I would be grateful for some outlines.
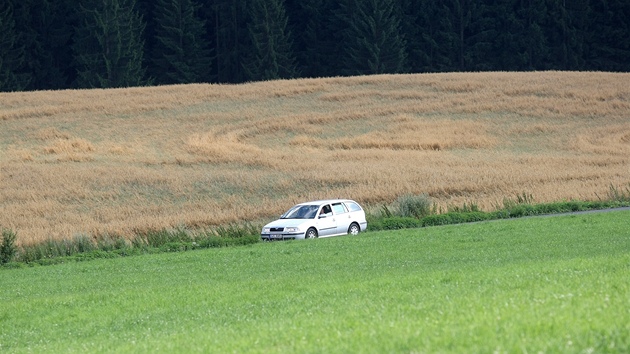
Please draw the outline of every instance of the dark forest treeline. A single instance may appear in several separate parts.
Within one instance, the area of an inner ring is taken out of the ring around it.
[[[610,71],[630,71],[630,0],[241,0],[5,0],[0,3],[0,91],[17,91],[74,88],[98,88],[204,82],[235,83],[284,78],[337,76],[370,74],[463,71],[591,70]]]

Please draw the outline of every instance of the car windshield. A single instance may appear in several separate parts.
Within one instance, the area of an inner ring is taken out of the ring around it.
[[[298,205],[293,207],[281,216],[281,219],[310,219],[314,218],[320,206],[314,205]]]

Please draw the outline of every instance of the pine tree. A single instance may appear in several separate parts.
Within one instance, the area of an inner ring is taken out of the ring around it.
[[[250,21],[248,27],[250,38],[250,50],[243,64],[248,80],[254,81],[293,78],[297,76],[297,68],[292,46],[291,34],[287,27],[288,20],[282,0],[251,0],[249,9]]]
[[[41,48],[41,44],[38,40],[36,31],[34,27],[34,18],[38,15],[34,13],[39,4],[35,4],[33,0],[8,0],[12,5],[15,27],[15,31],[18,35],[16,39],[16,44],[24,50],[24,56],[25,60],[20,70],[15,74],[24,75],[30,79],[24,90],[28,90],[33,83],[34,75],[41,67],[40,60]]]
[[[482,17],[478,15],[482,11],[483,5],[481,1],[477,3],[473,3],[469,0],[451,0],[446,2],[449,8],[452,27],[454,31],[455,45],[453,49],[454,58],[453,62],[460,71],[466,70],[475,65],[480,61],[477,57],[478,53],[488,49],[489,43],[485,35],[487,25]]]
[[[544,35],[543,28],[547,11],[545,0],[521,0],[516,14],[522,19],[525,26],[524,41],[526,48],[526,70],[542,70],[546,69],[546,57],[548,54],[548,46],[546,37]]]
[[[407,71],[405,40],[401,31],[400,20],[396,15],[393,0],[348,0],[342,4],[341,20],[347,22],[347,29],[344,33],[343,74],[348,75],[364,75],[388,73],[401,73]]]
[[[166,84],[171,84],[201,82],[210,82],[209,74],[211,70],[211,58],[203,21],[196,16],[196,11],[201,7],[192,0],[157,0],[155,9],[154,18],[156,23],[155,32],[157,40],[152,51],[152,60],[157,70],[153,73],[157,83]]]
[[[26,88],[30,80],[29,75],[20,72],[25,66],[24,47],[18,43],[19,36],[15,29],[15,24],[13,10],[10,2],[0,2],[0,91],[20,91]]]
[[[630,71],[630,3],[626,0],[611,0],[607,1],[600,1],[592,3],[593,11],[592,23],[590,27],[588,68],[592,70],[621,71]]]
[[[567,70],[579,70],[584,67],[586,36],[585,32],[590,14],[588,0],[547,0],[547,6],[549,11],[548,22],[545,27],[546,29],[545,33],[549,41],[550,51],[549,61],[552,63],[554,69]]]
[[[211,50],[214,55],[214,62],[212,76],[217,82],[224,83],[240,83],[246,81],[245,73],[242,64],[242,59],[248,50],[246,47],[247,37],[247,22],[248,14],[247,7],[248,3],[247,0],[213,0],[211,5],[204,6],[199,11],[204,15],[202,16],[207,22],[207,29],[211,45]]]
[[[76,31],[73,49],[77,66],[77,86],[84,88],[104,88],[138,86],[145,84],[145,69],[143,65],[144,49],[143,31],[145,27],[143,20],[135,8],[135,0],[92,0],[85,4],[80,6],[80,14],[82,19]]]
[[[410,71],[413,72],[422,71],[422,67],[427,63],[428,57],[423,39],[422,34],[426,29],[420,24],[420,20],[423,10],[426,11],[426,9],[420,10],[424,6],[426,2],[421,0],[399,0],[396,9],[397,11],[395,16],[400,19],[400,28],[406,39],[406,53]]]
[[[286,0],[285,4],[289,21],[289,28],[293,36],[293,47],[300,73],[305,77],[311,77],[332,76],[334,71],[333,59],[335,52],[334,30],[328,23],[331,13],[330,0]]]
[[[401,10],[404,14],[402,25],[407,42],[408,60],[411,72],[431,72],[452,71],[456,69],[454,52],[456,47],[457,37],[450,8],[444,3],[431,0],[406,0],[406,6]]]
[[[524,70],[527,66],[527,26],[525,20],[517,14],[515,10],[517,0],[495,0],[490,7],[490,16],[493,20],[489,30],[490,35],[493,37],[492,45],[490,51],[486,57],[490,70],[498,70],[502,71],[513,70]]]
[[[28,59],[25,70],[32,78],[26,90],[64,89],[69,85],[69,79],[73,74],[70,65],[73,56],[68,49],[72,35],[75,16],[67,0],[21,0],[16,2],[15,12],[18,19],[18,29],[21,34],[20,39],[26,50],[25,55]]]

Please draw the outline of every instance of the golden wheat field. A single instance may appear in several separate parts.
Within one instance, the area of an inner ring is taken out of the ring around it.
[[[244,221],[258,222],[273,218],[298,201],[338,197],[352,198],[374,209],[405,194],[428,194],[441,209],[472,202],[490,211],[505,199],[526,193],[538,202],[605,199],[611,186],[622,187],[630,185],[630,73],[552,72],[508,73],[501,72],[395,75],[289,80],[233,85],[204,84],[101,90],[75,90],[0,94],[0,227],[16,230],[19,243],[29,244],[48,239],[72,238],[76,235],[129,234],[135,230],[176,227],[198,228]]]

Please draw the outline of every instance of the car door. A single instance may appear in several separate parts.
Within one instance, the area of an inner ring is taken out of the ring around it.
[[[325,204],[320,210],[317,216],[317,220],[318,236],[323,237],[329,236],[335,234],[337,229],[337,225],[335,217],[329,204]]]
[[[333,203],[332,208],[334,216],[336,223],[336,229],[335,234],[346,234],[348,230],[349,226],[352,221],[351,219],[351,215],[343,203],[339,202],[340,203]]]

